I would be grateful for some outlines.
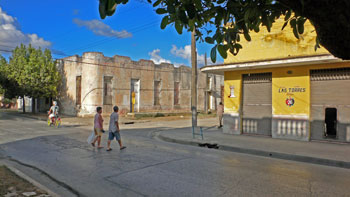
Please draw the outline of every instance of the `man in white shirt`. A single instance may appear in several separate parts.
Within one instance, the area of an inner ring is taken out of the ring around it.
[[[126,147],[122,145],[120,133],[119,124],[118,122],[119,118],[119,113],[118,115],[119,108],[116,106],[114,106],[113,109],[114,112],[110,115],[109,130],[109,134],[107,147],[107,151],[111,151],[112,150],[110,146],[111,144],[111,142],[115,137],[118,142],[120,147],[120,150],[125,149]]]

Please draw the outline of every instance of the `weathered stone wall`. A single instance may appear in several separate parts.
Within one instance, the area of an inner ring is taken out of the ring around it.
[[[77,111],[75,99],[76,97],[76,76],[79,76],[80,73],[77,73],[77,67],[79,67],[79,63],[80,59],[78,56],[72,56],[64,59],[64,61],[58,61],[58,65],[59,69],[62,74],[61,85],[59,89],[59,104],[61,113],[66,114],[72,115],[76,115]]]
[[[105,113],[111,112],[114,105],[120,106],[120,112],[124,114],[131,111],[131,80],[140,80],[139,87],[139,107],[134,109],[139,112],[184,111],[190,111],[191,97],[191,67],[183,66],[176,68],[171,64],[163,63],[159,65],[153,63],[153,61],[145,60],[133,61],[128,57],[119,56],[109,57],[105,57],[102,53],[94,52],[86,52],[81,57],[73,56],[62,59],[61,67],[63,78],[60,90],[60,103],[62,106],[62,113],[72,115],[78,115],[83,116],[87,114],[94,114],[97,106],[102,106]],[[205,92],[207,89],[207,76],[199,71],[198,76],[198,110],[203,111],[205,107]],[[112,94],[112,104],[104,105],[104,77],[112,77],[111,84],[108,94]],[[76,97],[76,77],[81,75],[81,106],[77,106]],[[154,81],[160,81],[159,105],[155,105],[154,96]],[[220,93],[220,88],[223,83],[223,76],[216,76],[216,98],[221,100]],[[174,105],[174,86],[175,82],[179,82],[179,105]]]

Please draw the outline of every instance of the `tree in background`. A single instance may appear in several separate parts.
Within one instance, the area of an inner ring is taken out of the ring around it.
[[[18,90],[18,85],[15,81],[8,78],[7,76],[7,72],[8,64],[5,58],[0,55],[0,94],[3,94],[5,98],[11,99],[16,97],[20,95],[17,94]]]
[[[296,38],[301,39],[304,31],[304,24],[307,19],[312,23],[315,28],[317,35],[315,46],[315,51],[320,44],[336,57],[346,60],[350,60],[350,11],[350,0],[146,0],[156,8],[156,13],[164,16],[161,23],[162,30],[169,24],[174,24],[175,28],[180,35],[184,29],[191,31],[196,30],[196,38],[214,45],[211,51],[212,62],[216,62],[216,51],[218,51],[223,58],[227,58],[227,50],[236,55],[242,47],[239,43],[241,35],[248,41],[252,40],[248,32],[252,31],[259,32],[261,25],[266,27],[269,32],[273,24],[280,16],[285,15],[285,23],[282,29],[289,24],[292,28]],[[103,20],[106,16],[112,16],[114,13],[118,4],[125,4],[130,0],[100,0],[99,8],[100,16]]]
[[[25,107],[24,96],[28,96],[32,98],[32,111],[35,112],[35,98],[43,98],[56,97],[58,93],[57,88],[59,85],[60,79],[60,75],[58,71],[55,63],[51,56],[51,52],[48,48],[43,51],[39,48],[40,49],[35,49],[30,44],[27,48],[23,43],[20,47],[16,47],[13,51],[8,64],[7,69],[7,78],[13,80],[17,83],[19,87],[16,94],[21,96],[23,99],[23,112],[25,112]]]

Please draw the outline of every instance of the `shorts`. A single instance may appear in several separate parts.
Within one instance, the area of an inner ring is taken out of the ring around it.
[[[222,120],[223,119],[223,115],[218,115],[219,120]]]
[[[114,132],[109,132],[109,135],[108,140],[114,140],[112,139],[116,138],[116,140],[121,140],[120,132],[116,131]]]
[[[50,118],[52,118],[56,116],[54,114],[50,114],[49,117]]]
[[[95,136],[100,136],[101,137],[103,133],[101,129],[99,128],[94,128]]]

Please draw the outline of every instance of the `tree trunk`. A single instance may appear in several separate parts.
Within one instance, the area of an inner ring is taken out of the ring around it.
[[[25,96],[22,96],[23,105],[22,103],[23,113],[27,112],[25,110]]]

